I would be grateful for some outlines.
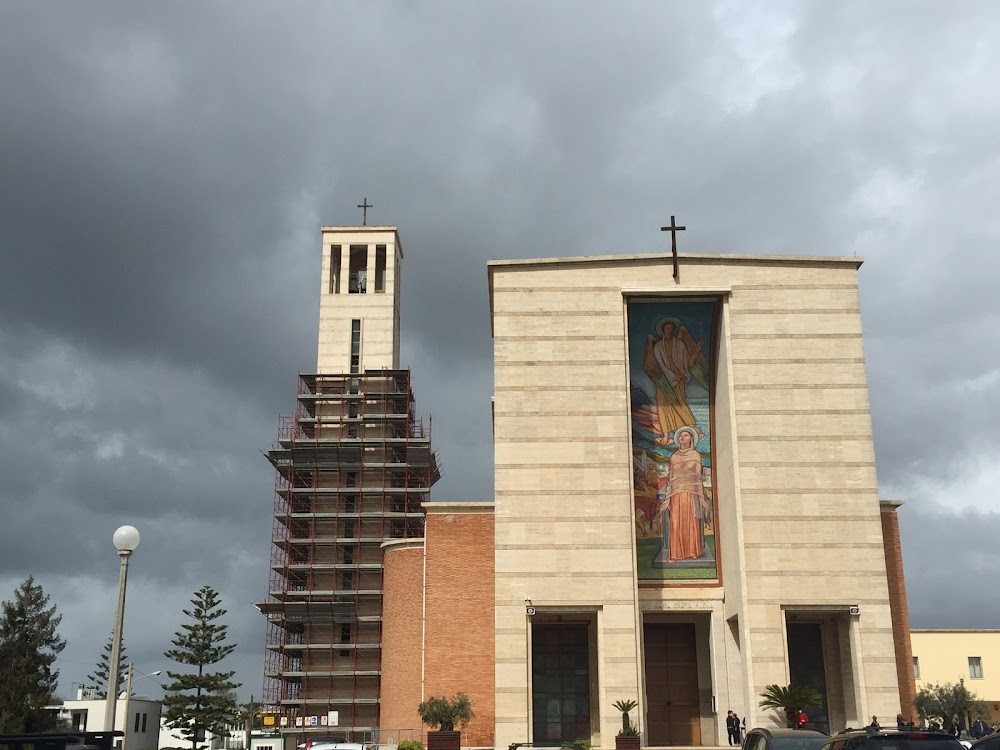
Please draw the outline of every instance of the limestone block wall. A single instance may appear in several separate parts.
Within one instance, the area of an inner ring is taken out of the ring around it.
[[[729,684],[732,650],[737,648],[748,725],[756,721],[756,697],[767,683],[788,683],[784,622],[788,613],[803,609],[846,616],[852,604],[862,613],[844,627],[829,625],[830,637],[842,644],[839,666],[856,672],[857,711],[895,716],[899,702],[868,401],[857,283],[858,259],[682,255],[680,284],[672,280],[669,256],[644,255],[525,261],[492,261],[489,266],[494,346],[494,413],[496,493],[497,746],[529,739],[526,599],[537,607],[600,609],[599,627],[600,731],[593,745],[609,746],[618,718],[609,703],[616,697],[641,694],[640,604],[635,572],[624,301],[629,295],[677,297],[709,295],[727,298],[723,335],[728,375],[717,387],[716,434],[728,442],[728,466],[719,466],[720,510],[725,616],[736,628],[715,647],[731,649],[725,656],[713,655],[716,685]],[[684,600],[681,590],[641,588],[642,602]]]
[[[403,252],[395,227],[323,227],[322,232],[322,253],[317,373],[346,373],[350,371],[351,337],[351,323],[355,318],[362,321],[361,371],[368,369],[399,369],[399,341],[400,269]],[[350,250],[351,245],[367,246],[367,289],[365,293],[348,293]],[[385,292],[375,292],[376,248],[381,245],[386,247]],[[339,294],[333,287],[333,254],[330,248],[340,246]]]
[[[856,671],[857,700],[846,702],[843,716],[831,716],[835,730],[872,714],[893,716],[900,710],[865,368],[855,259],[817,259],[813,261],[763,263],[756,268],[740,268],[732,277],[729,311],[743,543],[755,696],[769,683],[788,684],[785,621],[789,613],[848,616],[850,605],[857,605],[862,613],[847,628],[848,637],[841,653],[840,670]],[[839,676],[828,677],[828,691]]]
[[[496,747],[531,740],[528,699],[529,634],[525,608],[528,601],[540,611],[572,607],[597,614],[599,696],[590,709],[599,713],[599,730],[593,738],[594,746],[609,746],[621,720],[610,704],[618,698],[638,697],[638,639],[629,484],[631,459],[627,449],[628,425],[620,286],[611,279],[601,280],[600,271],[506,268],[491,265],[494,345],[494,423],[496,523]]]

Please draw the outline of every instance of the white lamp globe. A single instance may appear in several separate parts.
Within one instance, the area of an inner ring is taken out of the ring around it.
[[[134,527],[130,525],[125,525],[120,527],[114,532],[113,539],[114,545],[119,552],[131,552],[135,550],[139,544],[140,540],[140,536],[138,530]]]

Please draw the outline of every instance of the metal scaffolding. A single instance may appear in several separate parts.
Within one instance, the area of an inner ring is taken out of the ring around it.
[[[283,731],[294,733],[321,732],[353,741],[376,741],[379,724],[382,623],[382,543],[390,539],[423,537],[423,503],[429,499],[430,488],[440,477],[437,458],[431,447],[431,429],[415,416],[409,370],[381,370],[339,375],[317,374],[300,375],[295,415],[279,419],[278,440],[266,455],[276,470],[274,513],[268,599],[256,605],[267,617],[263,710],[279,714]],[[330,712],[337,712],[336,726],[329,725]]]

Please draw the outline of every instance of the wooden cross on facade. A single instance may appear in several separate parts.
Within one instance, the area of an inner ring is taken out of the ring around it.
[[[363,209],[363,226],[367,226],[367,208],[374,207],[374,204],[367,204],[367,198],[365,197],[362,204],[358,204],[357,207]]]
[[[677,226],[675,222],[675,216],[672,215],[670,226],[661,227],[661,231],[671,231],[673,264],[673,277],[675,281],[679,281],[679,270],[676,239],[678,231],[685,231],[687,227],[681,226]]]

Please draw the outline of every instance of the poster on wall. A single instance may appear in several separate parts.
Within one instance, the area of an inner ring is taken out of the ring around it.
[[[713,410],[714,365],[719,307],[718,300],[630,301],[628,307],[629,378],[631,409],[631,433],[638,578],[640,582],[685,583],[718,581],[718,535],[713,473]]]

